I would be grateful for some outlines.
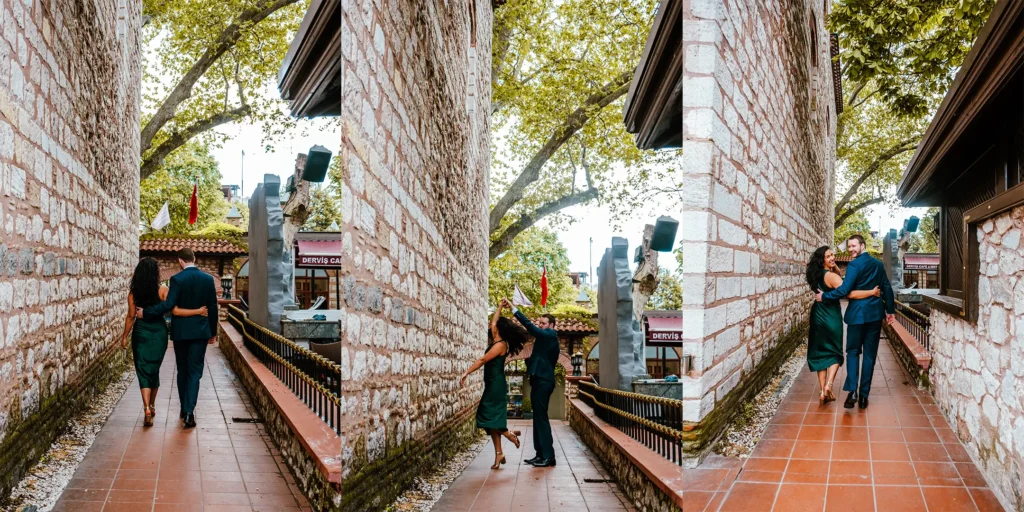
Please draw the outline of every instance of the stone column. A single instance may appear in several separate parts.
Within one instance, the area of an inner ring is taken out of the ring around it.
[[[636,374],[636,356],[634,344],[634,327],[632,291],[633,282],[628,259],[628,242],[625,238],[613,237],[612,247],[606,250],[598,269],[598,300],[599,340],[601,351],[599,362],[600,386],[625,391],[632,391],[632,381]]]
[[[284,236],[284,221],[280,198],[280,180],[278,176],[266,173],[263,183],[259,184],[249,202],[250,211],[248,240],[250,249],[249,270],[249,319],[277,333],[281,332],[281,319],[285,305],[293,304],[293,266],[291,248],[285,245]]]

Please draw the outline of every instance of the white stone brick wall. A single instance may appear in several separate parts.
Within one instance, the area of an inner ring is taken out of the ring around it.
[[[696,422],[705,417],[777,343],[779,337],[805,320],[811,296],[802,276],[806,261],[816,247],[832,242],[835,111],[827,32],[820,3],[801,0],[692,0],[684,3],[683,146],[683,184],[682,241],[684,257],[684,353],[694,357],[694,372],[684,379],[684,420]],[[810,22],[817,24],[817,67],[811,64]]]
[[[119,342],[126,307],[127,284],[138,254],[140,43],[140,2],[46,2],[0,0],[0,245],[0,440],[19,422],[38,410],[40,402],[74,379],[105,350]]]
[[[1019,242],[1024,228],[1024,208],[1017,208],[983,223],[978,229],[980,272],[978,291],[979,317],[974,324],[932,308],[930,337],[932,360],[929,375],[936,402],[1007,510],[1024,509],[1024,426],[1024,249]]]
[[[470,406],[479,397],[479,380],[460,390],[457,378],[486,348],[490,78],[491,4],[485,0],[475,0],[476,50],[471,55],[470,4],[426,1],[366,2],[343,9],[342,152],[343,281],[342,418],[343,467],[346,476],[409,441],[428,437],[441,423]]]

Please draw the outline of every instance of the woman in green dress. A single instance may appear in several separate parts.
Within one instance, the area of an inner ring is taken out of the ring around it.
[[[148,307],[159,303],[166,299],[169,288],[160,284],[160,271],[158,262],[152,257],[141,258],[133,274],[128,295],[128,311],[121,340],[122,348],[126,348],[129,335],[131,335],[132,352],[136,373],[141,390],[145,412],[144,426],[152,426],[155,413],[155,404],[159,383],[159,372],[168,344],[168,332],[167,325],[163,317],[153,320],[136,319],[136,307]],[[175,316],[207,316],[206,306],[199,309],[183,309],[175,306],[171,314]]]
[[[837,399],[832,391],[832,385],[840,366],[844,363],[843,342],[843,319],[840,301],[832,301],[812,302],[810,314],[807,359],[810,370],[817,372],[821,401],[827,403]],[[806,280],[812,291],[828,292],[837,288],[844,282],[835,263],[835,253],[827,246],[822,246],[815,251],[808,262],[806,270]],[[857,300],[880,295],[880,289],[876,287],[872,290],[855,290],[849,294],[848,299]]]
[[[518,354],[524,346],[527,336],[526,332],[509,318],[501,316],[503,306],[499,304],[491,320],[488,335],[489,344],[486,353],[472,364],[460,377],[460,386],[465,386],[467,376],[480,368],[484,367],[484,389],[476,414],[476,427],[485,429],[491,437],[495,450],[495,462],[491,469],[497,469],[506,462],[501,447],[501,437],[506,437],[519,449],[519,431],[509,432],[507,428],[507,406],[508,402],[507,385],[504,369],[506,357]]]

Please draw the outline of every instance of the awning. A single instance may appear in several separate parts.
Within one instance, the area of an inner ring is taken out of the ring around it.
[[[670,345],[681,344],[682,338],[683,321],[681,317],[656,317],[648,316],[646,319],[647,328],[646,333],[646,340],[656,346],[660,342]]]
[[[298,252],[296,263],[296,267],[315,268],[341,268],[341,240],[297,240]]]

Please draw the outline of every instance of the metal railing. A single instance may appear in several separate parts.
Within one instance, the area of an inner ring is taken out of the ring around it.
[[[275,333],[249,320],[244,312],[234,306],[229,306],[228,319],[242,335],[245,347],[323,421],[340,435],[340,421],[341,405],[340,396],[341,366],[294,343],[290,340]]]
[[[929,339],[930,319],[927,315],[915,309],[911,305],[895,300],[896,310],[896,319],[909,333],[915,337],[918,341],[927,351],[931,352]]]
[[[682,401],[604,388],[591,381],[578,381],[578,397],[595,411],[598,417],[676,464],[682,465]]]

